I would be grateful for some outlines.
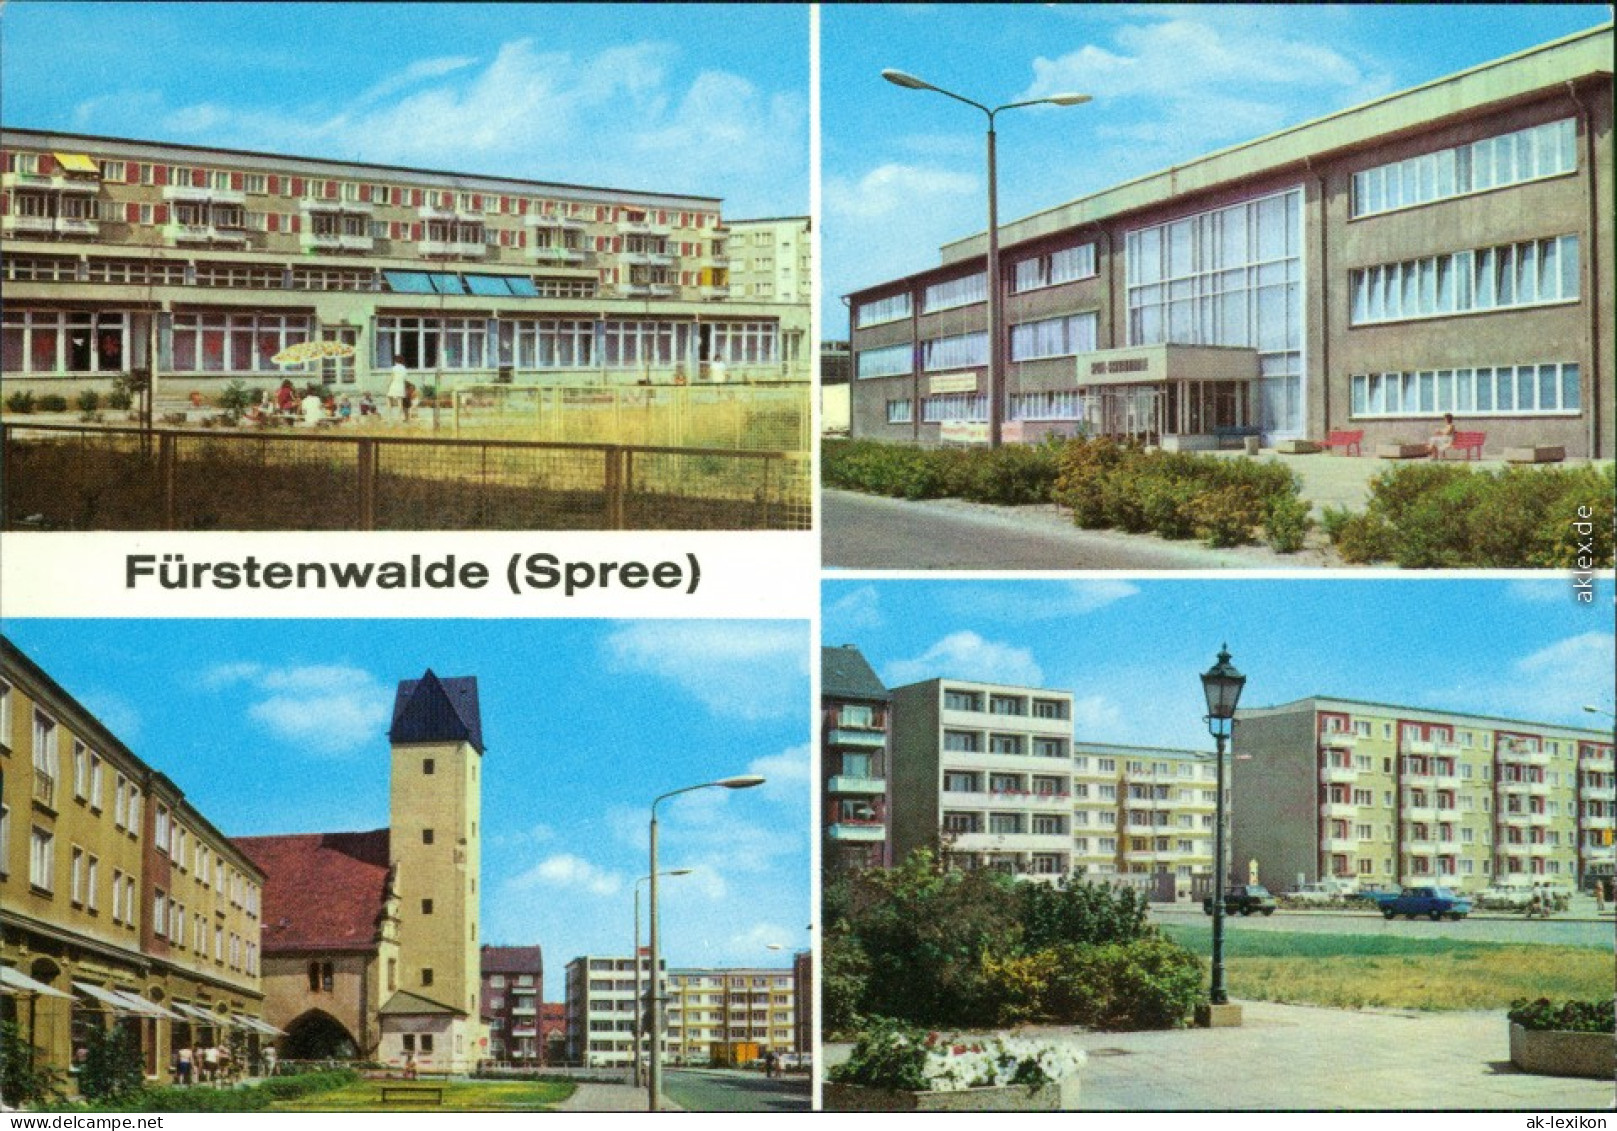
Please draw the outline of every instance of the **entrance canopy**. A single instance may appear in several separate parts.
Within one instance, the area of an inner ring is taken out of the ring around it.
[[[1080,386],[1105,385],[1144,385],[1186,380],[1224,382],[1256,381],[1260,376],[1258,352],[1250,348],[1163,344],[1102,350],[1075,356],[1076,384]]]
[[[1091,352],[1075,357],[1075,380],[1082,402],[1082,416],[1093,434],[1147,443],[1180,450],[1218,446],[1221,435],[1253,432],[1257,415],[1252,391],[1258,387],[1260,368],[1257,350],[1248,348],[1159,344]]]

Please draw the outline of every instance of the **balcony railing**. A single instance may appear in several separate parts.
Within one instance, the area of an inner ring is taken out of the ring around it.
[[[731,290],[729,286],[717,286],[703,285],[698,288],[699,296],[704,299],[725,299],[731,297]]]
[[[1319,744],[1324,747],[1353,749],[1358,740],[1358,736],[1352,733],[1336,732],[1322,732],[1319,737]]]
[[[827,783],[828,792],[839,794],[883,794],[887,785],[884,779],[872,777],[842,774],[832,776]]]
[[[590,254],[582,249],[561,247],[529,245],[529,257],[542,262],[583,265]]]
[[[364,201],[306,197],[300,199],[299,205],[302,210],[312,213],[337,214],[345,213],[349,214],[370,215],[374,213],[374,204]]]
[[[240,246],[247,242],[249,236],[245,230],[220,227],[210,223],[186,223],[176,222],[164,226],[164,235],[170,245],[185,244],[223,244]]]
[[[486,255],[487,247],[486,243],[469,241],[422,239],[417,246],[422,256],[450,258],[480,258]]]
[[[855,842],[879,842],[885,840],[885,826],[879,822],[863,822],[839,821],[830,826],[828,834],[832,840]]]
[[[1338,802],[1326,801],[1321,804],[1321,815],[1327,818],[1352,818],[1357,816],[1359,811],[1358,806],[1350,802]]]
[[[566,231],[583,231],[586,227],[586,221],[578,218],[551,215],[529,214],[525,219],[525,224],[530,227],[541,229],[552,229]]]
[[[1322,783],[1331,784],[1350,784],[1356,781],[1358,777],[1358,772],[1356,768],[1331,765],[1326,765],[1321,768],[1320,777]]]
[[[56,231],[56,218],[49,216],[8,215],[3,218],[3,230],[9,233],[37,233],[50,234]]]
[[[619,223],[619,228],[623,233],[666,236],[671,234],[672,230],[671,226],[665,223],[659,223],[649,220],[624,220]]]
[[[0,176],[0,187],[8,189],[30,189],[39,191],[64,192],[89,195],[97,193],[101,187],[100,178],[75,177],[17,172],[7,172]]]
[[[363,252],[372,250],[375,242],[372,237],[352,234],[336,233],[318,233],[305,231],[301,235],[301,246],[306,250],[333,251],[358,251]]]
[[[833,745],[879,748],[885,746],[886,738],[884,731],[842,727],[835,727],[826,732],[828,742]]]
[[[33,799],[48,808],[55,809],[56,780],[55,776],[35,766],[34,771]]]
[[[223,189],[207,186],[195,186],[171,185],[163,189],[163,199],[167,201],[199,203],[244,205],[246,201],[246,194],[243,190]]]

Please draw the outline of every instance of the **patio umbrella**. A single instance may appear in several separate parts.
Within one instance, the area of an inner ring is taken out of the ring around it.
[[[351,344],[327,340],[319,340],[298,343],[287,347],[271,358],[272,363],[278,365],[294,365],[331,358],[348,358],[356,355],[356,348]]]

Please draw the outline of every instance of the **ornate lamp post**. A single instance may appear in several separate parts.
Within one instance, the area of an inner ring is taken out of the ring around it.
[[[1230,662],[1231,658],[1226,645],[1221,648],[1215,665],[1201,676],[1208,712],[1204,719],[1216,743],[1216,812],[1211,983],[1208,1006],[1198,1010],[1198,1021],[1207,1026],[1240,1025],[1239,1007],[1229,1005],[1225,986],[1223,956],[1223,931],[1225,911],[1226,853],[1225,751],[1236,710],[1246,679]]]

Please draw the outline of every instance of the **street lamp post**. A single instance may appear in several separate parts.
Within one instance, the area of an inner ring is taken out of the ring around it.
[[[1088,94],[1061,93],[1042,98],[1019,101],[992,108],[896,69],[886,69],[881,72],[884,79],[903,88],[933,91],[982,111],[987,118],[986,152],[987,158],[987,185],[988,237],[986,274],[988,337],[988,390],[990,406],[989,433],[990,447],[1001,447],[1004,403],[1003,370],[1003,315],[1001,298],[997,211],[997,168],[995,118],[1000,111],[1035,105],[1076,106],[1092,100]]]
[[[640,885],[650,880],[651,876],[642,876],[636,880],[634,890],[634,926],[633,947],[631,952],[634,976],[634,1019],[632,1065],[632,1087],[642,1087],[641,1058],[641,1046],[643,1035],[641,1020],[644,1001],[641,988],[640,959],[641,924],[640,917]],[[682,876],[691,874],[693,869],[675,869],[662,872],[663,876]]]
[[[649,1075],[648,1080],[648,1111],[659,1111],[662,1085],[661,1041],[663,1027],[662,995],[658,985],[660,962],[660,943],[658,889],[658,827],[657,806],[664,800],[685,793],[708,788],[745,789],[764,784],[766,778],[756,775],[740,775],[685,787],[661,794],[653,800],[650,812],[649,835],[649,931],[651,991]]]
[[[1226,644],[1220,651],[1216,664],[1201,676],[1208,712],[1204,719],[1216,743],[1216,810],[1211,982],[1208,1008],[1197,1013],[1207,1026],[1236,1025],[1240,1023],[1239,1008],[1229,1006],[1225,985],[1223,957],[1224,896],[1226,877],[1226,851],[1225,752],[1238,702],[1247,678],[1232,666]]]

